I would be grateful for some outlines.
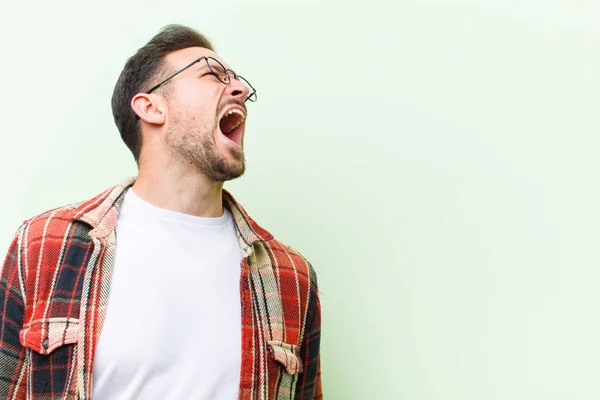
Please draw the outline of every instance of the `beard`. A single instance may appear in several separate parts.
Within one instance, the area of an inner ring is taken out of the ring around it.
[[[216,182],[223,182],[235,179],[243,175],[245,168],[245,160],[243,152],[233,153],[235,160],[231,161],[218,151],[215,141],[214,133],[220,129],[216,123],[211,126],[208,124],[199,125],[195,119],[191,120],[190,128],[186,129],[173,129],[167,135],[166,142],[168,146],[178,158],[185,162],[190,164],[196,170]],[[178,121],[175,126],[180,127],[183,125]]]

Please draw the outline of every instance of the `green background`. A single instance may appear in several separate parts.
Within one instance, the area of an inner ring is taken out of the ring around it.
[[[0,210],[0,250],[4,252],[21,220],[47,209],[90,197],[136,173],[136,168],[112,121],[109,97],[126,59],[164,25],[178,21],[205,32],[225,60],[257,88],[259,101],[249,105],[246,145],[248,170],[244,177],[226,185],[260,224],[309,258],[317,269],[323,307],[322,358],[325,399],[489,400],[600,399],[599,245],[599,138],[600,2],[579,0],[341,1],[278,2],[253,0],[228,2],[111,0],[99,2],[8,2],[0,9],[1,78],[0,176],[3,194]]]

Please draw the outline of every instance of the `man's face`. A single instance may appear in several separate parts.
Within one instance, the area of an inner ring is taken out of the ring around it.
[[[237,178],[244,173],[245,165],[243,149],[246,109],[244,101],[249,93],[249,88],[241,82],[232,78],[229,84],[225,84],[212,74],[204,59],[170,80],[166,88],[169,111],[166,126],[167,130],[166,141],[167,147],[178,157],[191,164],[195,169],[214,181],[225,181]],[[174,72],[203,56],[213,57],[220,61],[226,68],[230,67],[211,50],[198,47],[193,47],[177,51],[166,56],[165,63]]]

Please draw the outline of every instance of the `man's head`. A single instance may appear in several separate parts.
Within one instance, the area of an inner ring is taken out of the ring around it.
[[[153,159],[157,152],[178,160],[215,181],[224,181],[236,178],[244,172],[243,144],[246,112],[245,101],[252,91],[243,78],[239,79],[226,63],[215,53],[211,44],[204,36],[189,28],[178,25],[171,25],[166,27],[128,60],[114,89],[112,104],[114,119],[124,141],[132,152],[136,161],[140,164],[140,157]]]

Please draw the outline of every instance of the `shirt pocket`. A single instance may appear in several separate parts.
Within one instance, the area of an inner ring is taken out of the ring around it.
[[[281,341],[268,341],[267,343],[270,354],[274,361],[282,366],[288,374],[293,375],[302,373],[302,363],[298,353],[298,346],[285,343]]]
[[[76,381],[75,376],[77,365],[77,344],[80,328],[78,319],[62,317],[64,318],[45,318],[32,321],[23,326],[19,336],[20,342],[27,350],[27,391],[30,398],[76,398]]]
[[[79,333],[79,320],[74,318],[46,318],[44,319],[38,319],[24,325],[20,332],[19,338],[22,345],[27,348],[41,355],[47,356],[60,347],[69,344],[77,344]]]

